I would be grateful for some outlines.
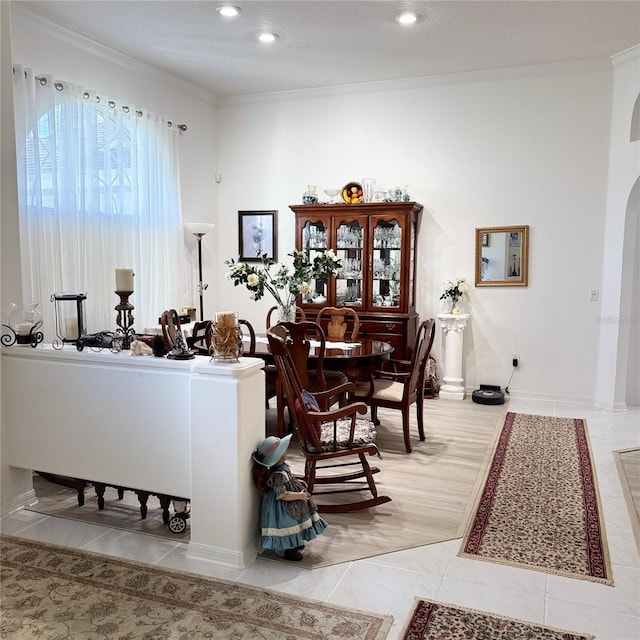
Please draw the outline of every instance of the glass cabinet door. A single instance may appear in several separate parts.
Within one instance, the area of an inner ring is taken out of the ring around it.
[[[325,221],[317,220],[315,221],[307,221],[302,228],[302,246],[310,261],[312,262],[316,256],[325,252],[329,247],[329,223]],[[310,282],[311,290],[303,300],[304,303],[326,304],[328,295],[328,284],[319,280],[313,280]]]
[[[336,227],[336,254],[342,263],[342,270],[336,275],[336,306],[363,307],[363,270],[365,266],[366,259],[363,255],[364,241],[364,230],[358,221],[347,222],[343,221]]]
[[[402,238],[403,229],[397,220],[376,220],[373,227],[372,272],[372,293],[371,306],[380,308],[399,307],[401,300],[400,296],[401,292],[401,260]]]

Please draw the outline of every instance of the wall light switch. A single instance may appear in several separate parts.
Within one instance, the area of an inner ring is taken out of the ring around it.
[[[590,293],[590,301],[595,302],[597,302],[599,299],[599,290],[597,289],[592,289]]]

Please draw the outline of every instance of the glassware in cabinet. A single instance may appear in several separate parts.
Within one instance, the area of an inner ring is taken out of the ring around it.
[[[363,307],[363,268],[366,261],[363,260],[364,238],[364,229],[358,221],[341,221],[336,228],[336,237],[335,244],[337,257],[342,261],[342,270],[336,275],[336,303],[338,306]]]

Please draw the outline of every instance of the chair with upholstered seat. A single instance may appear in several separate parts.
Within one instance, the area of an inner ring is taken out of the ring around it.
[[[309,321],[299,323],[281,322],[270,329],[282,337],[286,337],[289,341],[289,349],[304,388],[312,392],[330,391],[349,381],[348,377],[343,372],[324,369],[324,356],[326,345],[325,333],[317,323]],[[277,424],[278,434],[280,438],[284,432],[284,406],[288,404],[284,393],[281,389],[278,394],[277,413]],[[337,394],[329,393],[322,401],[323,410],[339,402],[345,402],[345,398]],[[308,362],[312,341],[315,345],[315,365],[310,367]]]
[[[353,326],[350,335],[351,341],[356,340],[359,331],[360,321],[358,315],[354,309],[349,307],[342,307],[340,308],[327,306],[322,308],[317,314],[316,321],[325,331],[329,340],[343,340],[348,330],[347,320],[349,316],[353,318]]]
[[[353,389],[353,383],[346,383],[335,389],[311,393],[302,384],[295,361],[297,355],[291,350],[292,342],[280,324],[267,332],[271,352],[278,368],[280,382],[289,406],[294,408],[293,413],[301,451],[305,459],[304,478],[307,484],[307,490],[312,494],[320,512],[346,512],[370,508],[390,501],[389,496],[379,496],[373,476],[380,470],[369,465],[367,456],[380,455],[375,442],[375,426],[370,421],[357,418],[358,414],[366,413],[368,407],[361,402],[344,405],[331,410],[321,411],[320,406],[331,394],[345,393]],[[356,500],[335,500],[343,494],[348,494]],[[332,485],[325,490],[317,490],[318,485]],[[370,493],[371,497],[357,496],[364,491]],[[324,502],[324,496],[332,496],[329,502]],[[323,474],[326,469],[332,470],[330,475]]]
[[[277,311],[278,307],[274,306],[268,310],[266,318],[266,330],[270,329],[274,324],[276,324],[273,320],[273,314]],[[306,315],[303,309],[297,305],[295,306],[296,312],[296,322],[303,322],[307,320]]]
[[[421,441],[425,440],[423,423],[424,403],[424,381],[426,364],[433,344],[435,333],[435,319],[429,319],[422,322],[418,329],[411,360],[383,360],[382,369],[371,373],[369,381],[356,384],[355,398],[364,402],[370,407],[372,420],[378,425],[377,412],[378,406],[402,411],[402,423],[405,447],[407,452],[411,452],[409,409],[412,404],[416,404],[418,433]]]

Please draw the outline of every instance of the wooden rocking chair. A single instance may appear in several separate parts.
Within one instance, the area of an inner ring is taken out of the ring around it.
[[[323,329],[316,323],[309,320],[297,323],[281,322],[270,329],[281,337],[288,337],[288,348],[303,388],[313,393],[337,388],[350,380],[343,372],[324,369],[323,363],[326,346],[326,339]],[[279,387],[277,394],[277,432],[279,437],[284,436],[284,408],[287,404],[291,415],[291,408],[288,404],[282,387],[278,382]],[[320,403],[323,410],[339,402],[344,403],[344,397],[339,394],[327,394]],[[311,340],[315,340],[319,346],[315,347],[315,366],[308,363],[311,346]]]
[[[292,412],[299,439],[300,448],[305,460],[304,479],[308,486],[308,490],[318,502],[318,510],[325,513],[346,512],[365,509],[385,503],[392,499],[387,496],[379,496],[373,475],[381,471],[376,467],[370,467],[366,456],[380,455],[375,442],[375,425],[356,416],[367,412],[366,404],[359,402],[341,406],[332,410],[321,411],[318,403],[337,393],[347,393],[353,390],[354,384],[349,382],[330,390],[312,394],[303,388],[292,356],[289,349],[289,339],[280,335],[281,331],[268,330],[267,334],[272,354],[279,372],[279,379],[290,407],[295,408]],[[323,495],[370,491],[371,498],[334,503],[321,503]],[[316,485],[338,485],[322,491],[316,491]],[[330,475],[320,475],[321,470],[332,469],[339,471]],[[348,461],[349,457],[358,459]]]

